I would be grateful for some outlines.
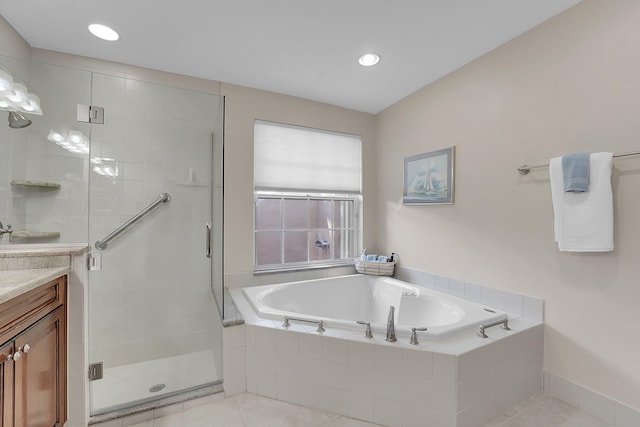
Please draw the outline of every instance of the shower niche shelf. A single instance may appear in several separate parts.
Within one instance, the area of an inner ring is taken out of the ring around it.
[[[12,234],[13,239],[19,238],[17,239],[43,239],[60,238],[60,232],[55,231],[14,231]]]
[[[48,190],[56,190],[61,188],[60,184],[49,182],[44,181],[24,180],[12,180],[11,185],[15,187],[30,188],[36,188]]]

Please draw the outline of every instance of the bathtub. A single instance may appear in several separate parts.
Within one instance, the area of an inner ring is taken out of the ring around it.
[[[318,321],[322,320],[326,326],[365,331],[356,321],[370,322],[374,333],[382,334],[386,332],[388,314],[390,306],[395,306],[395,331],[398,336],[409,336],[412,327],[427,327],[427,332],[420,332],[419,337],[423,339],[439,340],[473,330],[478,330],[479,326],[508,319],[506,313],[477,303],[388,277],[357,274],[339,277],[243,288],[243,292],[259,317],[277,320],[284,320],[284,315]]]

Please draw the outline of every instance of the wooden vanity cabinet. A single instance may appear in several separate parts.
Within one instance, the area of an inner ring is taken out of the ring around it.
[[[0,371],[1,427],[44,427],[63,426],[67,418],[67,398],[66,370],[67,366],[66,343],[66,293],[67,284],[66,275],[0,305]]]

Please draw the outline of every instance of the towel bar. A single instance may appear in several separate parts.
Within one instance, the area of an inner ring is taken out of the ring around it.
[[[522,175],[526,175],[533,169],[545,168],[548,167],[548,164],[526,165],[526,164],[517,168],[517,171]],[[633,152],[627,152],[623,153],[613,154],[613,158],[640,155],[640,151],[635,151]]]

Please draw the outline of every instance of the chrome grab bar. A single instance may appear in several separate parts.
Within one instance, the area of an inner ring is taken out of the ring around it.
[[[130,219],[104,238],[100,240],[96,241],[94,245],[96,249],[103,250],[107,248],[109,242],[119,235],[154,209],[162,203],[167,202],[171,200],[170,194],[165,192],[165,193],[160,194],[159,198],[135,215]]]
[[[309,319],[299,318],[288,316],[284,316],[284,322],[282,326],[286,328],[290,327],[290,321],[294,321],[305,322],[309,323],[318,324],[317,332],[321,333],[325,331],[324,326],[324,322],[321,320],[313,320]]]
[[[508,325],[508,319],[503,319],[505,320],[501,320],[495,321],[491,323],[483,325],[481,324],[479,327],[480,329],[477,335],[482,338],[488,338],[488,337],[485,333],[485,329],[498,325],[502,325],[503,330],[511,330],[511,329]]]

